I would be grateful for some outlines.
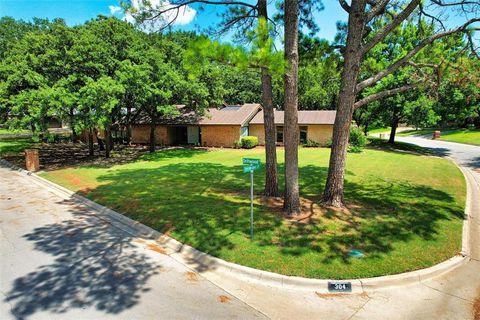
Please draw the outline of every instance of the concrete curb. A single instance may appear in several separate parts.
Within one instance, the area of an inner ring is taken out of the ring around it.
[[[205,278],[221,286],[221,281],[226,277],[251,283],[255,285],[259,285],[299,291],[314,291],[320,293],[328,293],[328,282],[340,280],[317,279],[288,276],[244,266],[229,262],[212,256],[180,242],[149,227],[131,219],[115,211],[105,207],[41,177],[34,173],[29,172],[14,165],[3,159],[0,159],[1,164],[31,177],[37,184],[66,199],[72,199],[93,209],[99,217],[128,233],[136,237],[148,238],[156,241],[166,248],[170,257],[202,274]],[[341,280],[351,282],[352,286],[352,293],[360,293],[367,291],[379,290],[396,286],[406,286],[437,277],[451,271],[460,266],[468,263],[470,249],[469,238],[469,227],[471,216],[470,208],[472,205],[471,200],[472,185],[465,169],[457,165],[464,175],[467,183],[466,219],[463,226],[462,243],[462,253],[436,265],[428,268],[399,274],[370,278]]]

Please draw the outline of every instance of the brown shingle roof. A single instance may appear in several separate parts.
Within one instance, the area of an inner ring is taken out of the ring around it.
[[[220,109],[212,108],[208,109],[205,116],[201,116],[183,106],[178,106],[178,110],[182,113],[178,116],[158,119],[158,124],[178,125],[244,125],[249,123],[247,122],[255,116],[255,115],[261,108],[261,104],[243,104],[245,105],[230,106]],[[136,124],[149,124],[150,120],[147,115],[141,114],[135,121]]]
[[[318,124],[334,124],[336,114],[336,110],[308,110],[304,111],[298,111],[298,121],[299,125]],[[275,110],[274,113],[275,125],[284,125],[284,111]],[[263,111],[260,111],[250,122],[250,124],[263,124],[264,120]]]

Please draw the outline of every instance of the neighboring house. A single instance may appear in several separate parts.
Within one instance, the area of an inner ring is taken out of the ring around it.
[[[249,135],[258,137],[260,146],[264,144],[263,112],[260,104],[246,104],[242,105],[228,105],[218,109],[214,108],[208,109],[205,116],[200,116],[182,106],[178,106],[181,115],[175,117],[158,119],[155,135],[157,145],[181,145],[188,144],[212,147],[233,147],[235,143],[243,137]],[[332,137],[333,127],[336,111],[299,111],[300,140],[303,142],[309,139],[324,145]],[[146,116],[140,115],[132,125],[132,143],[149,143],[150,131],[150,119]],[[275,123],[277,131],[277,144],[283,144],[283,111],[275,110]]]
[[[335,122],[336,111],[330,110],[312,110],[310,111],[298,111],[298,121],[300,132],[300,142],[303,143],[308,139],[324,145],[332,138],[334,120]],[[265,144],[265,136],[263,112],[259,112],[250,122],[249,127],[249,135],[257,136],[261,145]],[[276,127],[276,138],[277,144],[283,144],[283,135],[284,111],[274,110],[274,120]]]
[[[176,117],[159,119],[156,128],[156,142],[161,145],[169,145],[190,144],[217,147],[231,147],[242,137],[248,135],[248,126],[249,122],[261,109],[261,104],[245,104],[243,105],[228,105],[220,109],[212,108],[208,109],[205,116],[201,117],[181,106],[177,107],[182,115]],[[132,143],[148,143],[150,132],[150,119],[147,117],[139,117],[139,119],[132,124]]]

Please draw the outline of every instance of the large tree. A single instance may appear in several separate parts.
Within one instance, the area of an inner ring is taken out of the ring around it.
[[[285,1],[284,19],[285,29],[285,58],[287,65],[285,75],[285,102],[284,131],[285,153],[285,183],[284,212],[288,215],[297,215],[301,210],[299,196],[298,173],[298,148],[299,138],[298,115],[298,9],[298,1],[294,0]]]
[[[417,53],[437,40],[459,32],[470,33],[472,24],[480,21],[480,18],[472,18],[456,28],[445,30],[439,30],[429,37],[419,32],[417,44],[398,59],[376,74],[366,79],[359,78],[359,71],[366,54],[373,48],[384,41],[387,36],[397,28],[409,17],[415,13],[421,17],[425,16],[432,17],[433,23],[441,24],[433,13],[426,11],[425,3],[421,0],[400,1],[384,0],[353,0],[349,3],[345,0],[339,0],[341,6],[348,14],[348,18],[346,42],[343,51],[344,64],[341,79],[341,84],[337,109],[337,114],[334,126],[332,147],[327,180],[323,198],[325,204],[340,207],[344,206],[344,174],[350,126],[354,110],[374,101],[416,88],[420,83],[407,83],[399,87],[380,92],[358,99],[359,94],[365,89],[374,85],[397,70],[409,64]],[[440,7],[447,6],[453,7],[461,6],[471,12],[478,13],[480,3],[476,2],[459,0],[430,0],[429,5]],[[390,22],[377,32],[371,33],[371,24],[377,19],[385,19],[390,16]]]

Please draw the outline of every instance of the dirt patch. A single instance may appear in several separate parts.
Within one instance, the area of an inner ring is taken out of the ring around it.
[[[480,297],[479,297],[477,298],[476,298],[473,304],[473,318],[476,320],[480,320]]]
[[[260,199],[260,203],[270,208],[274,212],[288,220],[297,222],[308,223],[312,222],[315,217],[323,214],[321,206],[317,204],[316,199],[300,198],[301,210],[300,214],[293,216],[285,216],[283,210],[283,198],[279,197],[265,197],[261,196]]]
[[[167,254],[166,250],[157,244],[152,243],[147,245],[147,249],[166,255]]]
[[[218,296],[218,301],[222,303],[226,303],[230,301],[231,299],[227,296],[223,295],[219,295],[221,296]]]
[[[194,282],[198,282],[198,274],[194,272],[190,271],[189,271],[185,273],[185,278],[186,276],[187,281]]]

